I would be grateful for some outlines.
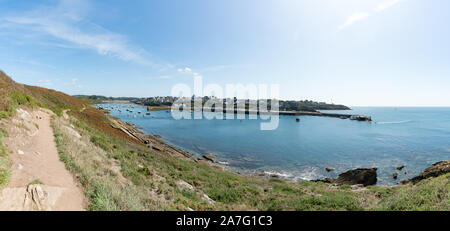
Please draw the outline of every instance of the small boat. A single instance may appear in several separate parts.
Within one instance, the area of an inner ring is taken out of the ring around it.
[[[300,122],[300,118],[296,118],[296,122]]]

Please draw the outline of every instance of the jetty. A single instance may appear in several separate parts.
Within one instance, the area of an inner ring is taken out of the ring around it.
[[[296,116],[309,116],[328,117],[344,119],[348,119],[358,121],[368,122],[372,122],[372,118],[369,116],[351,114],[333,113],[326,113],[315,111],[316,112],[304,111],[265,111],[247,110],[249,109],[244,110],[240,110],[235,108],[234,110],[230,110],[218,108],[219,109],[211,108],[187,108],[188,110],[195,111],[205,111],[205,110],[209,111],[214,112],[222,110],[224,114],[225,113],[243,114],[266,115],[273,115]],[[300,120],[298,117],[298,123]]]

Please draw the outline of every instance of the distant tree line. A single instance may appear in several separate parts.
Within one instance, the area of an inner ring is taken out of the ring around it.
[[[317,102],[309,100],[303,100],[299,101],[291,100],[281,100],[278,105],[280,111],[305,111],[314,112],[318,110],[349,110],[350,108],[344,105],[330,104],[323,102]],[[95,101],[125,100],[138,104],[148,106],[172,106],[174,102],[178,100],[178,97],[166,96],[150,97],[146,98],[126,97],[108,97],[96,95],[77,95],[74,97],[89,99]],[[207,96],[203,97],[198,97],[192,96],[190,100],[192,105],[194,105],[194,100],[202,101],[202,106],[211,99],[214,99],[219,102],[223,100],[223,107],[225,108],[227,99],[221,99]],[[245,104],[245,109],[250,109],[250,100],[239,100],[236,98],[227,100],[232,101],[235,106],[237,109],[238,101]],[[271,101],[272,100],[268,100],[267,108],[270,110],[272,108]],[[259,108],[259,103],[256,103],[258,106]],[[212,107],[218,106],[217,104]],[[189,101],[189,98],[186,99]]]

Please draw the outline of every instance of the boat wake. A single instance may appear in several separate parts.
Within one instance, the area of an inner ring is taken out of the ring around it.
[[[403,121],[399,121],[387,122],[376,122],[376,124],[400,124],[412,122],[412,120],[407,120]]]
[[[296,181],[308,181],[318,179],[322,177],[324,177],[320,174],[319,174],[317,169],[315,168],[309,168],[302,171],[301,172],[295,171],[264,171],[265,174],[270,175],[275,175],[283,179],[288,179]]]

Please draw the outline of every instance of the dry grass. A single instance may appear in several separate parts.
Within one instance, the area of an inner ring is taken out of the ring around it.
[[[89,126],[83,122],[72,118],[72,124],[77,124],[77,131],[83,136],[78,141],[66,128],[71,126],[69,122],[60,117],[55,117],[52,122],[56,140],[61,160],[65,163],[67,168],[74,173],[83,186],[86,194],[91,201],[90,210],[99,210],[103,211],[118,210],[165,210],[164,201],[152,196],[154,194],[151,188],[141,185],[137,185],[124,177],[121,172],[122,164],[118,161],[111,157],[111,153],[108,153],[91,142],[91,138],[95,136],[95,132],[82,128]]]
[[[15,113],[15,109],[19,106],[23,105],[36,106],[46,108],[51,110],[57,115],[61,116],[64,109],[71,109],[76,110],[81,108],[88,103],[86,100],[78,99],[57,91],[40,87],[24,85],[15,82],[8,76],[4,72],[0,71],[0,117],[8,117]]]
[[[8,183],[10,179],[11,173],[11,168],[10,170],[11,163],[6,149],[3,145],[2,140],[3,137],[8,136],[8,133],[0,127],[0,189],[6,186]]]
[[[91,107],[87,107],[84,111],[71,111],[68,113],[72,115],[77,118],[78,118],[82,121],[86,122],[91,128],[97,129],[115,137],[136,144],[141,144],[137,140],[132,138],[120,130],[116,129],[112,127],[107,115],[101,111],[96,108]]]

